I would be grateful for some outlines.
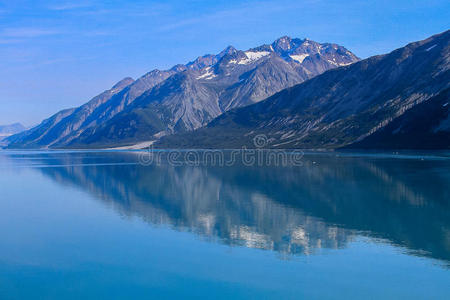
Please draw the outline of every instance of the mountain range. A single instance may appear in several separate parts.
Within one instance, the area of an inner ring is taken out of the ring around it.
[[[356,62],[358,58],[342,46],[326,43],[322,44],[306,39],[294,39],[285,36],[268,45],[264,45],[244,51],[237,50],[231,45],[216,55],[206,55],[184,65],[177,65],[166,71],[154,70],[136,80],[125,78],[106,91],[79,107],[60,111],[32,129],[8,139],[10,148],[99,147],[130,144],[142,141],[153,140],[169,134],[192,131],[206,125],[212,120],[228,110],[249,105],[260,101],[288,87],[298,84],[330,69]]]
[[[185,65],[177,65],[166,71],[155,70],[136,80],[127,78],[79,108],[61,111],[30,130],[7,138],[9,148],[100,148],[130,145],[151,141],[158,148],[225,148],[256,147],[252,140],[259,135],[265,135],[264,147],[273,148],[331,149],[350,148],[450,149],[449,89],[450,85],[450,30],[421,41],[411,43],[390,53],[360,60],[344,47],[334,44],[322,44],[306,39],[280,38],[273,43],[242,51],[229,47],[217,55],[205,55]]]
[[[194,132],[164,137],[157,143],[155,147],[188,148],[226,148],[255,147],[252,140],[255,136],[263,134],[266,138],[264,146],[270,148],[331,149],[340,148],[450,149],[450,139],[449,91],[450,85],[450,30],[421,41],[412,43],[388,54],[371,57],[353,64],[328,71],[303,83],[284,90],[259,103],[224,113],[206,126]]]

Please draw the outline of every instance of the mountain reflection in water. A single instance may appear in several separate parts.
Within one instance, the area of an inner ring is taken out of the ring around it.
[[[363,156],[339,154],[305,154],[303,166],[269,167],[249,167],[238,164],[229,167],[207,166],[173,166],[163,161],[160,165],[143,166],[138,164],[138,153],[128,152],[67,153],[61,152],[31,154],[11,153],[9,159],[28,167],[33,167],[58,183],[72,185],[90,193],[125,216],[137,216],[149,223],[157,225],[168,225],[177,230],[194,232],[209,240],[229,244],[277,251],[283,255],[296,254],[310,254],[321,248],[341,248],[357,236],[365,236],[382,239],[394,245],[404,247],[411,254],[436,258],[448,265],[450,256],[450,161],[445,156],[441,159],[418,159],[394,158],[386,156]]]

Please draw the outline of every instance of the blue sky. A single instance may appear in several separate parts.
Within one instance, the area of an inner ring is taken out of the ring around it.
[[[205,53],[216,53],[230,44],[241,50],[270,42],[283,35],[302,38],[306,37],[321,42],[333,42],[343,45],[362,58],[391,51],[411,41],[419,40],[449,29],[450,5],[449,0],[349,1],[301,0],[293,1],[284,0],[250,1],[219,0],[211,1],[166,1],[84,0],[50,1],[28,0],[0,0],[0,125],[18,121],[31,126],[61,109],[80,105],[126,76],[136,78],[155,68],[164,69],[178,63],[185,63]]]

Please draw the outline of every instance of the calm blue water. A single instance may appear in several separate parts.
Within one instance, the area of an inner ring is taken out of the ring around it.
[[[450,155],[446,153],[369,153],[306,153],[300,166],[245,166],[239,163],[224,167],[205,164],[174,166],[164,161],[147,166],[139,164],[140,153],[134,152],[4,152],[0,153],[0,299],[118,299],[183,298],[236,299],[240,298],[311,299],[450,299]]]

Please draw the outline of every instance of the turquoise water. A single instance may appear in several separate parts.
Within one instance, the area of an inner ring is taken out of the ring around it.
[[[450,299],[450,155],[446,153],[305,153],[301,165],[269,166],[247,166],[237,162],[227,167],[208,164],[174,166],[165,160],[149,165],[141,165],[140,152],[0,152],[0,299],[158,299],[173,298],[246,299],[250,298],[303,299]]]

